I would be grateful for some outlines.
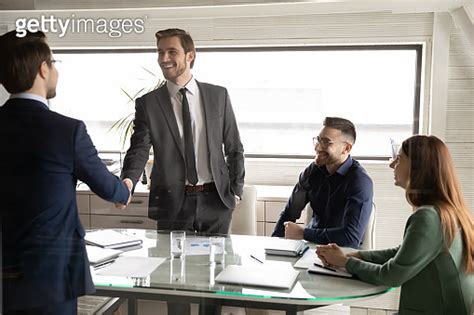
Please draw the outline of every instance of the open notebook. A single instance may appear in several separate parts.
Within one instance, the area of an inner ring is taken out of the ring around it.
[[[125,248],[140,245],[142,242],[142,240],[116,231],[110,230],[97,230],[95,231],[91,231],[86,233],[85,237],[85,241],[89,244],[95,245],[100,247],[114,249],[121,249],[125,250]]]

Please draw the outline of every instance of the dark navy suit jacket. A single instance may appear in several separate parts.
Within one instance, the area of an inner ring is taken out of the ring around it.
[[[79,220],[76,201],[76,183],[78,178],[88,184],[92,191],[104,199],[113,202],[126,203],[129,193],[125,185],[116,177],[109,173],[99,158],[83,122],[50,111],[46,105],[38,101],[26,99],[10,99],[0,109],[0,226],[1,230],[3,310],[24,309],[49,305],[92,292],[94,288],[91,278],[84,240],[84,230]]]

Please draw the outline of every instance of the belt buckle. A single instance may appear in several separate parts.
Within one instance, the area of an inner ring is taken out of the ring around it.
[[[189,193],[198,192],[202,192],[204,190],[203,185],[188,185],[185,187],[185,191]]]
[[[204,189],[203,185],[196,185],[191,188],[193,188],[192,191],[195,192],[202,192]]]

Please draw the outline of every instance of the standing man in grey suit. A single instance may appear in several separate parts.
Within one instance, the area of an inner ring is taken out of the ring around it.
[[[121,176],[123,180],[135,186],[149,157],[150,148],[153,147],[154,163],[151,175],[149,206],[149,217],[156,220],[158,230],[167,230],[180,229],[208,233],[228,233],[233,209],[242,194],[245,174],[243,149],[238,128],[227,90],[222,87],[197,81],[191,73],[196,54],[194,43],[189,33],[180,29],[166,29],[156,33],[158,56],[158,62],[166,79],[166,84],[136,100],[136,110],[134,124],[134,132],[131,138],[131,145],[126,155]]]
[[[121,176],[124,181],[135,186],[149,157],[150,148],[153,147],[154,161],[151,176],[149,204],[149,217],[157,221],[158,230],[169,230],[180,229],[195,232],[227,234],[235,205],[242,195],[245,174],[243,148],[228,92],[225,88],[196,81],[191,72],[196,54],[194,43],[188,32],[178,29],[169,29],[156,32],[158,62],[166,80],[166,84],[136,100],[136,110],[131,145],[126,155]],[[190,314],[190,306],[182,304],[168,303],[168,314]],[[219,314],[221,308],[200,304],[200,314]]]

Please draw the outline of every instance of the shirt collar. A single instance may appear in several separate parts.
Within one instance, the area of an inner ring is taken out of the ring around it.
[[[170,97],[175,97],[183,87],[187,89],[189,93],[193,95],[196,94],[198,88],[196,80],[195,80],[193,76],[191,79],[185,86],[180,86],[168,80],[167,81],[167,87]]]
[[[340,174],[342,176],[346,175],[348,172],[353,163],[352,163],[353,161],[350,155],[349,155],[345,162],[337,169],[336,173]]]
[[[41,96],[36,94],[23,92],[21,93],[12,94],[10,97],[10,99],[19,99],[17,98],[25,99],[34,100],[42,103],[49,108],[49,106],[47,100]]]

